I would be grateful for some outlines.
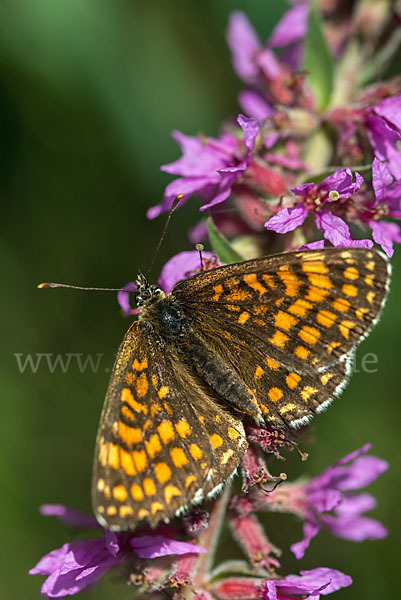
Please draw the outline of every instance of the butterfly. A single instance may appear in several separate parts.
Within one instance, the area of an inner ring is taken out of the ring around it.
[[[243,423],[246,418],[270,428],[285,429],[300,427],[325,408],[344,386],[349,376],[351,362],[356,346],[366,336],[378,319],[387,295],[391,264],[378,251],[355,248],[332,248],[320,250],[300,250],[227,265],[204,271],[178,283],[169,294],[150,284],[143,275],[138,275],[136,301],[142,312],[129,329],[118,352],[106,397],[96,443],[92,492],[94,510],[99,522],[111,530],[130,530],[143,520],[153,527],[161,520],[167,521],[220,491],[224,484],[235,472],[248,445]]]

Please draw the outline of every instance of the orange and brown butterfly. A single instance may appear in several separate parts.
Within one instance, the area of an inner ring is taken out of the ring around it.
[[[133,529],[142,519],[153,527],[161,520],[168,520],[208,497],[215,495],[235,472],[247,447],[243,421],[249,419],[273,428],[296,428],[306,423],[339,393],[347,380],[355,347],[366,335],[378,319],[388,291],[390,266],[384,256],[374,250],[333,248],[285,253],[228,265],[201,272],[179,283],[167,294],[140,275],[137,280],[137,301],[142,313],[128,331],[120,348],[110,381],[97,438],[93,482],[93,504],[99,523],[113,530]]]

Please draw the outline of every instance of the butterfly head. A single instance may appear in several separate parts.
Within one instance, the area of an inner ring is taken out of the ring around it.
[[[157,295],[163,291],[157,286],[150,284],[146,278],[142,273],[139,273],[135,281],[137,288],[136,303],[139,308],[151,297]]]

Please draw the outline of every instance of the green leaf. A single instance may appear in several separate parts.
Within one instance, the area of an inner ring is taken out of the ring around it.
[[[217,256],[220,262],[226,264],[243,261],[243,257],[236,252],[228,241],[216,228],[211,218],[207,218],[207,225],[210,243],[213,251]]]
[[[314,1],[311,4],[308,21],[308,30],[305,42],[303,68],[309,71],[307,80],[316,97],[318,109],[322,111],[327,107],[331,97],[333,87],[334,67],[333,60],[322,29],[322,24],[319,12]]]

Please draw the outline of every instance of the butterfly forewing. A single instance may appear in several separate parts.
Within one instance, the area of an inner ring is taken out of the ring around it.
[[[153,526],[161,519],[167,520],[194,503],[199,502],[232,475],[247,445],[241,422],[222,409],[187,367],[179,362],[176,357],[160,344],[158,339],[142,332],[139,323],[135,322],[127,334],[120,349],[112,376],[99,429],[95,457],[93,488],[93,503],[99,521],[109,528],[116,530],[132,528],[144,518]]]
[[[373,250],[334,248],[317,251],[309,250],[287,253],[225,266],[200,274],[177,285],[172,292],[188,305],[189,310],[212,316],[219,324],[219,329],[235,333],[244,341],[281,364],[298,372],[309,373],[328,367],[349,353],[364,338],[378,318],[387,293],[389,277],[389,263],[381,254]]]

